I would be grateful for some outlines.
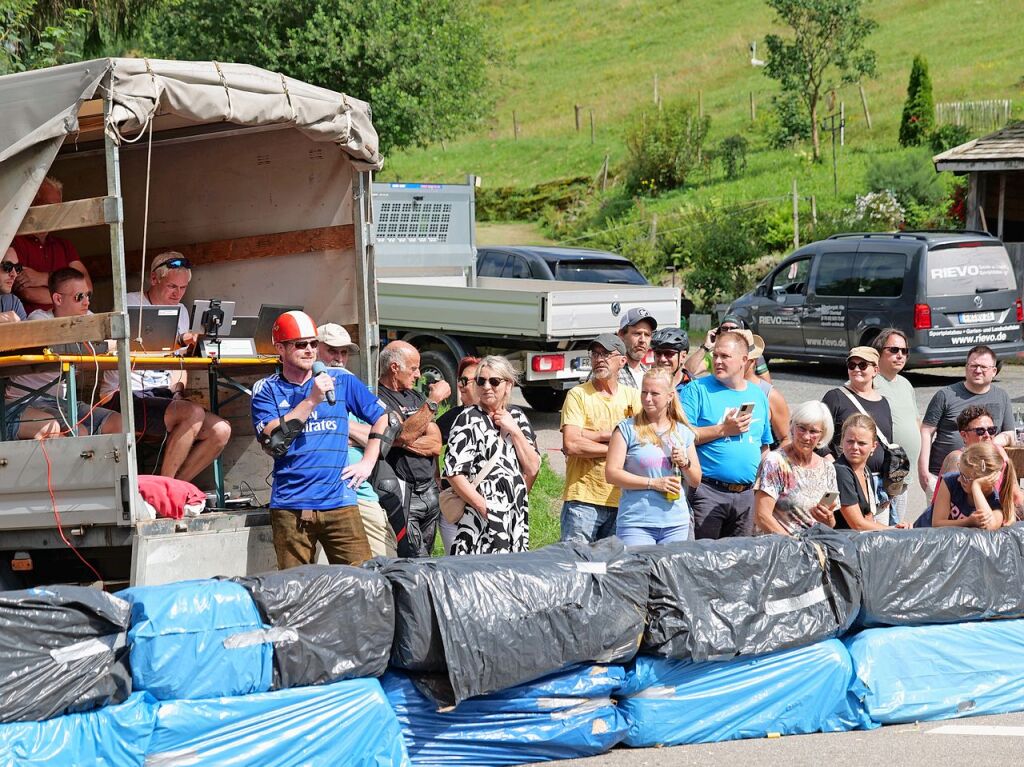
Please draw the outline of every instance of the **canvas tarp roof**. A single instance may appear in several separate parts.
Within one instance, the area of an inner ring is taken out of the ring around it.
[[[114,105],[104,130],[114,137],[140,129],[156,114],[169,114],[197,123],[226,123],[254,127],[289,123],[314,140],[336,143],[362,171],[380,169],[382,161],[368,103],[252,66],[209,62],[188,62],[147,59],[101,59],[0,77],[0,101],[4,106],[4,118],[0,122],[0,254],[9,245],[66,136],[78,132],[78,112],[83,101],[108,96],[104,89],[108,75]]]

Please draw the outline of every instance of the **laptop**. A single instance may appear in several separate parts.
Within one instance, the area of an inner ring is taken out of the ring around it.
[[[222,337],[219,347],[219,355],[221,359],[232,358],[251,358],[257,356],[254,340],[258,321],[258,316],[236,315],[231,321],[231,326],[227,337]]]
[[[262,304],[257,319],[255,337],[256,354],[277,356],[277,352],[273,345],[272,336],[273,325],[279,316],[288,311],[301,311],[304,306],[290,305],[282,305]]]
[[[131,352],[164,353],[173,352],[177,347],[178,322],[180,307],[176,305],[130,306],[126,307],[129,319],[129,334],[130,348]]]

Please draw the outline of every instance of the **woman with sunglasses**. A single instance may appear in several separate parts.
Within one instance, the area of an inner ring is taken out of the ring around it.
[[[622,489],[616,520],[616,534],[627,547],[686,541],[690,536],[690,511],[681,479],[692,489],[701,483],[701,471],[695,447],[695,438],[684,413],[668,370],[654,367],[643,376],[641,391],[642,412],[617,424],[609,442],[605,470],[606,482]]]
[[[838,459],[842,452],[842,429],[849,416],[865,413],[871,417],[887,441],[892,443],[893,423],[890,405],[886,399],[874,389],[873,382],[878,372],[879,354],[873,347],[857,346],[850,351],[847,358],[848,382],[843,386],[830,390],[823,396],[822,401],[833,416],[834,435],[829,448],[832,461]],[[867,462],[868,471],[875,477],[876,484],[883,466],[884,452],[880,443],[876,443]],[[883,521],[888,522],[888,498],[882,491],[881,501],[885,508]]]
[[[25,320],[27,315],[24,307],[20,299],[13,292],[16,277],[22,272],[22,267],[19,261],[17,253],[13,247],[9,247],[0,263],[0,322],[14,322]]]
[[[450,408],[443,414],[437,418],[436,423],[441,435],[443,450],[446,450],[452,428],[458,416],[468,407],[476,404],[477,399],[475,379],[477,374],[480,358],[467,355],[460,360],[457,370],[456,390],[459,404]],[[457,530],[457,526],[448,521],[442,513],[439,517],[439,526],[444,552],[449,552]],[[449,485],[445,480],[441,480],[441,490]]]
[[[840,502],[839,512],[836,516],[836,529],[847,529],[859,531],[882,530],[887,529],[888,511],[885,505],[886,501],[868,467],[870,458],[878,446],[876,421],[868,415],[854,413],[844,422],[840,431],[840,442],[843,454],[834,462]],[[895,526],[902,529],[908,527],[905,522]]]
[[[449,554],[473,554],[526,551],[529,546],[528,492],[538,473],[541,461],[533,430],[522,410],[508,404],[517,378],[511,363],[502,356],[487,356],[479,361],[475,382],[477,404],[466,407],[451,427],[442,473],[455,492],[466,503]],[[493,465],[475,489],[472,482],[493,458]]]
[[[968,527],[993,530],[1016,522],[1016,508],[1020,493],[1013,463],[1006,460],[995,444],[990,441],[976,443],[965,448],[959,458],[959,471],[943,475],[938,485],[932,508],[931,527]]]

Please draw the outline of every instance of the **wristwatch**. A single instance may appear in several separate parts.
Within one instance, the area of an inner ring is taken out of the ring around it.
[[[427,399],[426,404],[431,413],[436,413],[438,409],[438,403]]]

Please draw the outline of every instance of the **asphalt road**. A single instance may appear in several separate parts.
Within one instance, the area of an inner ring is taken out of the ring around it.
[[[568,767],[678,767],[716,765],[784,765],[788,767],[820,767],[824,764],[900,765],[910,767],[1010,765],[1020,763],[1024,748],[1024,713],[925,723],[888,726],[872,731],[794,736],[650,749],[619,748],[601,757],[560,762]],[[779,361],[772,364],[773,380],[791,404],[822,397],[825,392],[845,381],[845,371],[838,367]],[[555,469],[564,474],[558,414],[536,412],[525,408],[538,437],[539,443]],[[936,390],[962,379],[963,371],[959,367],[907,373],[917,396],[919,417]],[[1024,403],[1024,366],[1006,366],[995,382],[1008,390],[1015,405]],[[923,491],[914,482],[910,491],[910,514],[915,517],[925,506]],[[517,394],[516,404],[526,407]]]

